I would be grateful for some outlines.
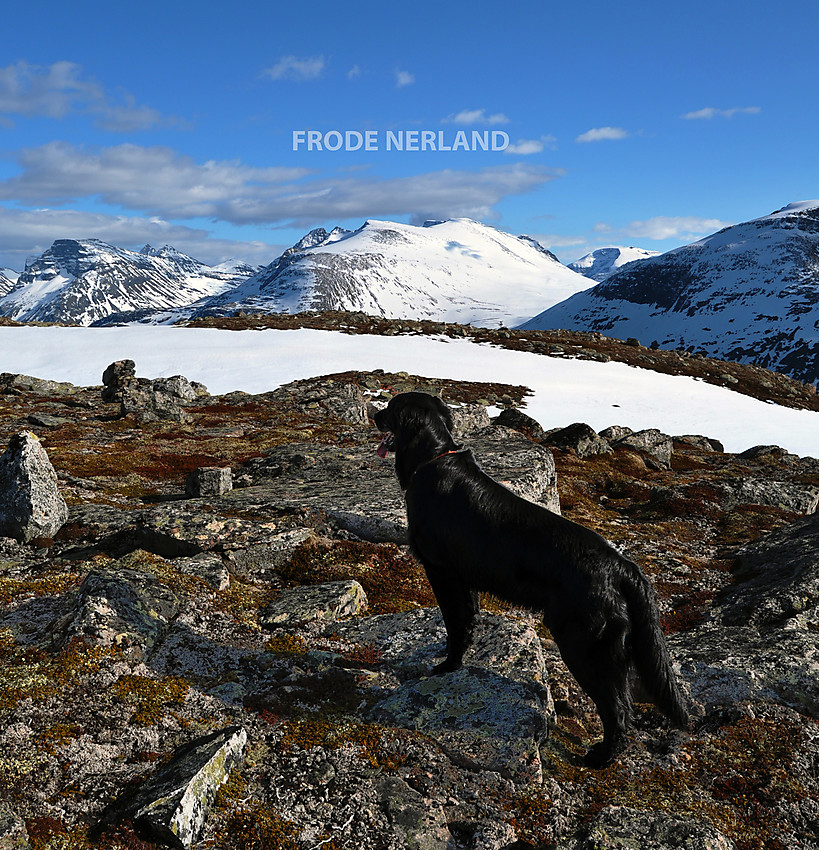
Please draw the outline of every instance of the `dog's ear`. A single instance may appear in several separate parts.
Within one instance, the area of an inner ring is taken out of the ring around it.
[[[438,409],[445,422],[448,431],[452,433],[454,427],[450,409],[440,397],[434,397]]]

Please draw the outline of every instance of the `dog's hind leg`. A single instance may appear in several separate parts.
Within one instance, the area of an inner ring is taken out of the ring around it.
[[[555,638],[566,665],[579,684],[595,704],[603,726],[603,740],[591,747],[584,758],[587,767],[598,768],[608,765],[627,745],[627,730],[631,722],[632,706],[629,665],[624,653],[625,629],[619,625],[609,624],[599,638],[592,639],[576,630]]]
[[[445,660],[434,667],[432,673],[437,674],[454,671],[461,666],[463,656],[472,641],[475,617],[479,609],[479,594],[441,572],[424,567],[442,613],[447,632],[447,655]]]

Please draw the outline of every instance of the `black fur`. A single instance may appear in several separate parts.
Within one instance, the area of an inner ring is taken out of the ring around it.
[[[679,729],[688,727],[688,713],[670,661],[660,626],[655,591],[638,566],[618,552],[600,535],[517,496],[483,472],[469,449],[462,449],[453,441],[451,415],[441,399],[421,392],[397,394],[374,418],[377,428],[388,433],[381,445],[395,452],[395,471],[405,493],[411,549],[425,569],[442,612],[448,635],[446,659],[434,668],[434,674],[457,670],[471,641],[480,592],[486,592],[514,604],[540,611],[570,671],[595,703],[604,727],[604,739],[589,750],[585,763],[597,767],[609,764],[626,745],[626,733],[632,719],[633,687],[638,687]]]

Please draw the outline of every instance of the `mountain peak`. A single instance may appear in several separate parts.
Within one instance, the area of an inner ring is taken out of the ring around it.
[[[653,256],[658,256],[659,252],[633,247],[608,246],[597,249],[568,264],[569,268],[595,281],[602,282],[628,263],[646,259]]]
[[[272,263],[244,283],[200,308],[203,314],[229,314],[243,309],[258,312],[298,312],[304,310],[346,310],[393,318],[433,319],[489,326],[518,324],[544,307],[587,287],[589,282],[559,263],[554,256],[530,237],[518,237],[472,219],[460,218],[419,225],[368,218],[356,231],[314,229]]]
[[[727,227],[690,245],[622,266],[597,285],[540,314],[523,326],[530,329],[594,330],[622,338],[634,338],[663,347],[707,352],[710,356],[759,365],[811,383],[819,381],[819,201],[792,203],[773,214]]]

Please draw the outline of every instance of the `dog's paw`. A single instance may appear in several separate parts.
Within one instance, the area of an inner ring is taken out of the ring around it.
[[[461,660],[452,660],[448,658],[442,662],[434,666],[431,671],[431,675],[439,675],[451,672],[453,672],[461,667]]]
[[[627,748],[628,744],[628,739],[624,737],[611,742],[601,741],[591,747],[585,755],[583,760],[585,765],[590,768],[595,769],[605,768],[613,762],[617,756]]]

